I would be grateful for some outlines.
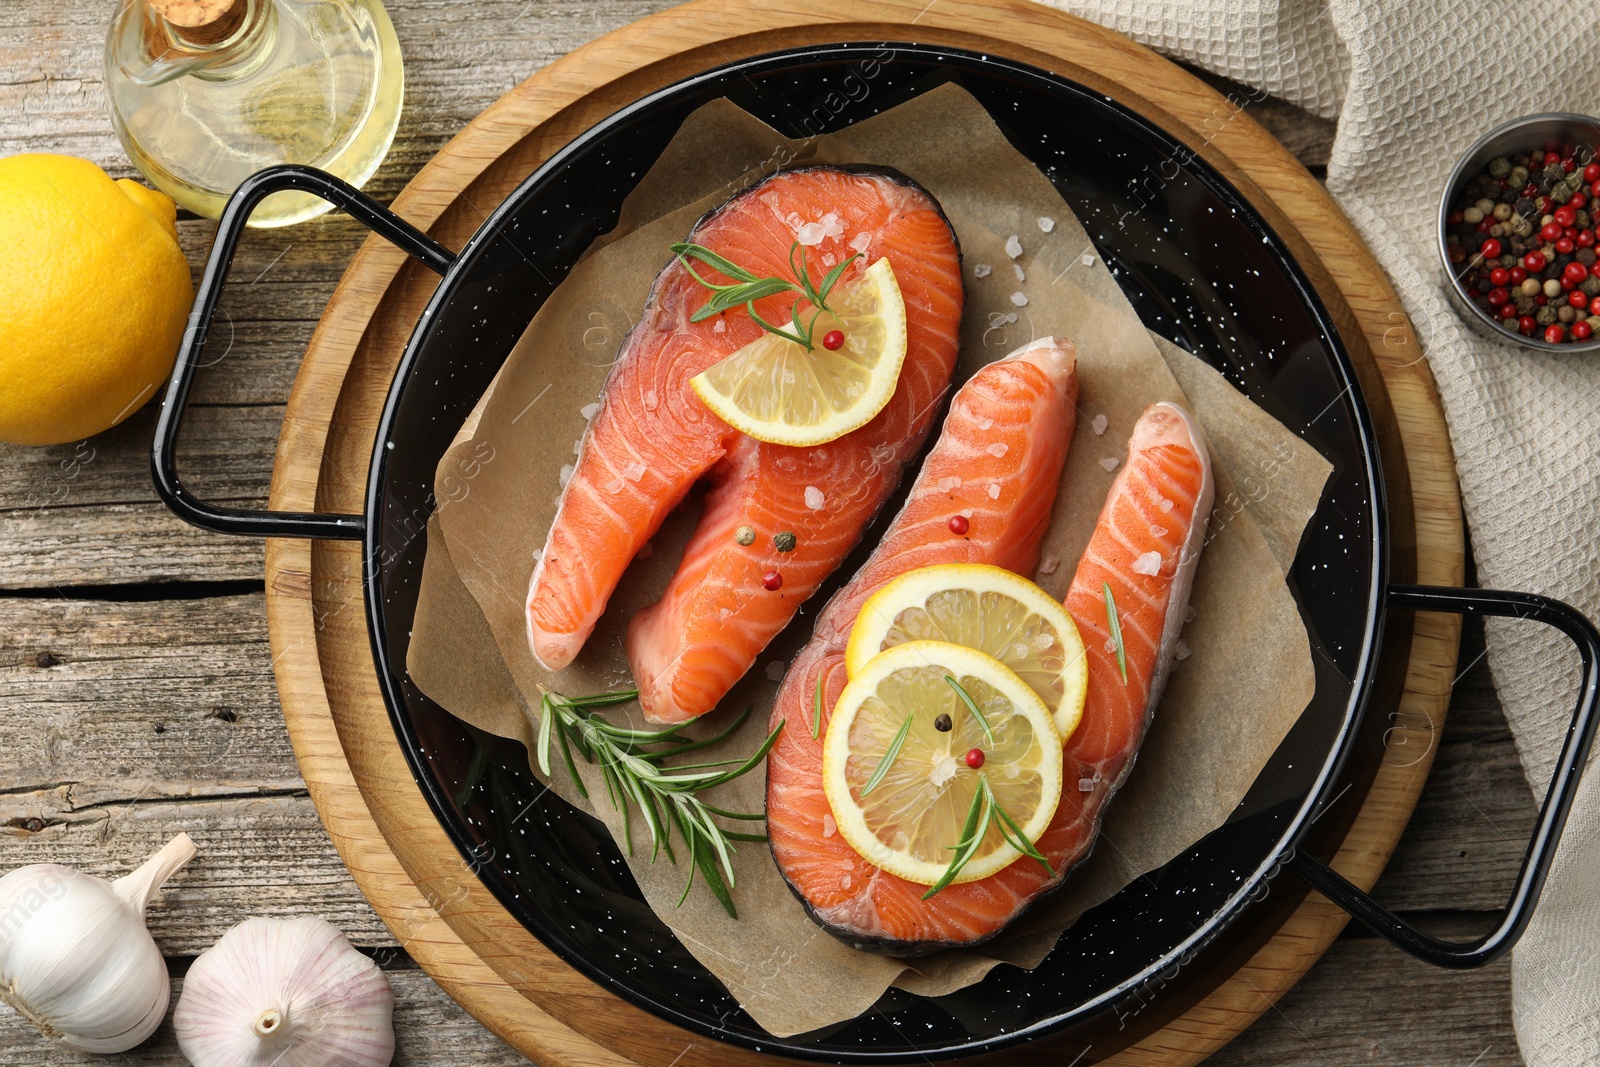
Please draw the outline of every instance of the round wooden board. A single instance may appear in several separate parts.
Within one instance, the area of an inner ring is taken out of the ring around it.
[[[806,3],[695,0],[602,37],[532,76],[471,123],[395,199],[393,209],[450,247],[459,248],[493,208],[558,147],[621,106],[690,74],[742,57],[793,46],[850,40],[917,40],[1000,54],[1050,70],[1109,95],[1156,123],[1219,169],[1285,239],[1326,303],[1359,369],[1384,450],[1397,578],[1458,585],[1463,577],[1463,530],[1451,451],[1435,387],[1400,304],[1365,245],[1323,189],[1276,140],[1200,80],[1137,44],[1097,26],[1021,0],[810,0]],[[506,1041],[545,1067],[750,1063],[752,1053],[693,1036],[613,996],[561,962],[498,904],[447,838],[412,777],[381,700],[364,619],[359,546],[348,542],[272,541],[267,549],[267,609],[278,685],[298,763],[329,833],[364,893],[411,955],[450,995]],[[274,509],[360,512],[376,425],[399,355],[438,279],[375,237],[362,246],[328,305],[299,372],[285,415],[270,499]],[[1154,1065],[1194,1064],[1241,1032],[1303,975],[1343,928],[1345,914],[1314,893],[1229,977],[1173,1018],[1156,1019],[1158,1000],[1138,1037],[1111,1038],[1088,1049],[1081,1062]],[[1455,616],[1416,616],[1395,721],[1429,756],[1406,765],[1383,764],[1333,866],[1363,888],[1375,883],[1406,823],[1431,763],[1431,739],[1443,724],[1460,638]]]

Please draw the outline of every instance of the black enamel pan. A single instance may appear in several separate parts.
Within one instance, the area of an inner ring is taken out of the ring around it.
[[[1310,884],[1405,951],[1439,966],[1477,967],[1507,952],[1529,922],[1595,731],[1600,634],[1567,605],[1524,594],[1402,585],[1414,562],[1388,538],[1379,448],[1355,371],[1327,312],[1283,243],[1221,175],[1163,132],[1110,100],[1057,76],[1003,59],[904,43],[806,48],[732,63],[656,92],[589,130],[531,174],[455,255],[347,185],[309,168],[275,167],[244,182],[224,213],[159,422],[153,461],[157,490],[177,515],[208,529],[240,535],[361,540],[365,553],[365,601],[375,661],[395,729],[420,786],[448,832],[507,910],[580,971],[618,994],[700,1035],[787,1055],[833,1062],[908,1062],[974,1055],[1052,1033],[1080,1036],[1125,1024],[1133,1004],[1183,993],[1262,938]],[[1318,664],[1315,697],[1231,822],[1078,921],[1036,971],[1002,967],[957,997],[934,1001],[891,990],[871,1013],[826,1030],[777,1040],[759,1028],[644,905],[605,828],[574,810],[543,805],[548,818],[511,832],[509,819],[539,791],[521,746],[478,733],[427,700],[403,670],[426,540],[416,519],[432,510],[435,464],[530,320],[589,243],[615,225],[621,203],[693,109],[723,95],[793,138],[842,126],[946,81],[959,82],[985,106],[1014,145],[1046,173],[1082,220],[1146,324],[1211,362],[1252,399],[1319,449],[1335,468],[1289,576]],[[223,508],[197,500],[183,489],[173,459],[183,410],[232,255],[253,206],[276,189],[306,190],[329,200],[443,276],[404,353],[379,426],[363,515],[286,514]],[[1389,611],[1506,615],[1552,624],[1572,639],[1583,662],[1576,712],[1508,905],[1492,932],[1469,943],[1446,943],[1412,928],[1325,864],[1380,758],[1387,721],[1368,709],[1395,706],[1404,626],[1384,639]],[[870,60],[875,88],[863,101],[845,100],[829,86]],[[1165,179],[1132,213],[1124,210],[1127,191],[1153,171]]]

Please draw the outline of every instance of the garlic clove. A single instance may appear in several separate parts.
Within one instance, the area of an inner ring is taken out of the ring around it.
[[[115,884],[56,864],[37,864],[15,870],[0,879],[0,996],[48,1037],[70,1049],[108,1054],[125,1051],[147,1039],[164,1017],[171,992],[164,958],[143,923],[144,909],[157,887],[196,854],[188,835],[179,835],[137,871]],[[125,895],[121,887],[138,892]]]
[[[173,1020],[181,1051],[197,1067],[385,1067],[393,1057],[393,991],[375,962],[353,948],[338,929],[318,918],[283,919],[252,918],[231,929],[191,965]]]

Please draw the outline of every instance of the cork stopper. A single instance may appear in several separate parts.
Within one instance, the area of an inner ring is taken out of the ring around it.
[[[147,0],[151,9],[170,25],[174,33],[186,42],[197,45],[214,45],[226,39],[236,31],[246,14],[248,0]]]

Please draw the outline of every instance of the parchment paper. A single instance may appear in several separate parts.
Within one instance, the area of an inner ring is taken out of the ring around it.
[[[725,101],[709,103],[691,117],[627,202],[619,229],[601,239],[543,307],[438,469],[426,560],[408,667],[420,689],[458,716],[489,732],[532,745],[540,685],[575,695],[630,684],[621,638],[630,615],[660,596],[698,515],[696,497],[675,513],[628,572],[584,652],[572,666],[551,676],[528,653],[523,610],[527,582],[554,513],[561,477],[623,335],[642,305],[651,280],[698,215],[782,164],[867,161],[895,167],[918,180],[941,201],[962,243],[968,296],[959,379],[1039,334],[1073,337],[1080,359],[1080,415],[1037,581],[1056,596],[1064,592],[1114,475],[1101,461],[1121,460],[1136,416],[1155,399],[1188,402],[1209,434],[1218,473],[1217,509],[1191,601],[1195,614],[1183,637],[1192,654],[1177,665],[1135,770],[1111,807],[1096,851],[1062,888],[989,945],[907,963],[847,948],[809,922],[761,845],[744,845],[735,859],[737,922],[702,890],[677,907],[685,870],[654,862],[636,819],[630,866],[651,906],[762,1026],[779,1036],[815,1029],[860,1015],[892,984],[928,996],[947,995],[980,979],[998,962],[1035,967],[1070,921],[1138,876],[1168,861],[1226,820],[1314,692],[1309,643],[1282,576],[1330,469],[1313,449],[1267,416],[1196,358],[1147,334],[1064,202],[964,90],[948,85],[833,136],[792,143]],[[784,666],[809,635],[809,604],[707,721],[708,731],[749,703],[757,713],[710,758],[754,750]],[[558,767],[551,791],[604,820],[624,846],[621,816],[610,808],[593,769],[579,765],[595,803],[582,799]],[[722,789],[717,804],[754,810],[763,804],[764,781],[755,773]],[[1015,260],[1004,249],[1011,234],[1024,246]]]

